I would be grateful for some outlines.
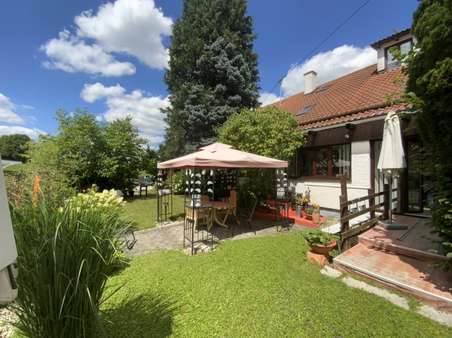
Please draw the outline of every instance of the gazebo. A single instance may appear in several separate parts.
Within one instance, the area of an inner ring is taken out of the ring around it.
[[[185,174],[184,185],[185,196],[184,247],[187,240],[190,245],[192,254],[194,253],[194,243],[202,241],[213,242],[213,238],[208,239],[197,230],[197,221],[202,218],[210,225],[214,222],[225,225],[228,216],[235,215],[237,200],[235,189],[237,181],[236,173],[238,169],[266,168],[276,170],[276,190],[279,196],[286,196],[288,187],[287,176],[285,170],[288,166],[288,162],[238,150],[229,145],[221,143],[213,143],[200,149],[196,152],[163,162],[158,163],[157,192],[158,201],[157,206],[158,220],[166,219],[167,215],[172,213],[172,196],[173,190],[172,171],[183,169]],[[229,196],[226,201],[215,200],[215,182],[220,182],[228,186]],[[218,220],[218,213],[221,209],[225,214],[222,220]],[[165,187],[164,183],[165,179],[171,183]]]

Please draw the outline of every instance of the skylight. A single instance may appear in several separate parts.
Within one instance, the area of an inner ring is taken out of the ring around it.
[[[302,108],[297,115],[300,115],[311,112],[314,105],[306,105],[303,107]]]

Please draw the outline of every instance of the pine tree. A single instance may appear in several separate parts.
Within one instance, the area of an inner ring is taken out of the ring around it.
[[[174,25],[169,66],[165,78],[170,94],[171,108],[166,110],[168,126],[166,140],[162,148],[162,157],[177,155],[201,144],[209,142],[216,138],[216,129],[233,113],[245,108],[257,107],[258,101],[258,83],[257,56],[253,51],[253,42],[255,38],[252,28],[252,18],[246,14],[247,2],[243,0],[185,0],[182,16]]]

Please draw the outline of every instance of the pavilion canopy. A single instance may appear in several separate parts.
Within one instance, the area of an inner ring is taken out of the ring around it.
[[[215,143],[201,148],[197,151],[187,155],[163,162],[158,163],[157,168],[162,169],[199,168],[284,168],[288,167],[287,161],[283,161],[250,153],[237,150],[232,147],[232,146],[220,143]]]

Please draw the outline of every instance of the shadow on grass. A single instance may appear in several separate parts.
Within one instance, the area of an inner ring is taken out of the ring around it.
[[[103,330],[106,337],[168,337],[172,331],[173,313],[177,307],[175,302],[169,299],[159,296],[142,295],[131,299],[126,299],[113,308],[108,309],[104,311],[101,316],[103,325]]]

